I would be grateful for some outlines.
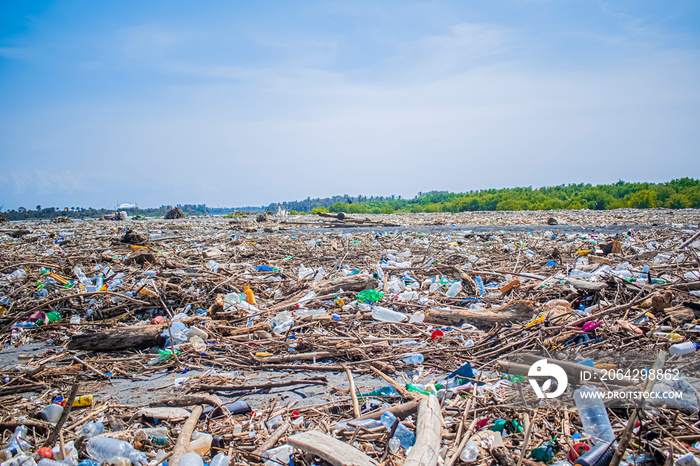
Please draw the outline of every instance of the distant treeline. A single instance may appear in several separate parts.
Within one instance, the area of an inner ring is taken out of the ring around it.
[[[279,208],[292,213],[309,213],[316,211],[345,212],[349,213],[442,212],[581,209],[604,210],[623,208],[652,208],[663,207],[673,209],[700,208],[700,179],[682,178],[665,183],[629,183],[622,181],[609,185],[571,184],[533,189],[532,187],[479,190],[462,193],[452,193],[445,191],[434,191],[419,194],[412,199],[403,199],[399,196],[350,196],[346,195],[269,204],[269,206],[236,208],[237,210],[252,212],[269,211],[275,214]],[[60,216],[75,218],[99,218],[112,215],[118,210],[124,210],[131,216],[163,217],[173,206],[163,205],[157,208],[100,209],[77,207],[43,207],[38,204],[34,210],[22,207],[4,212],[7,220],[43,219]],[[231,213],[233,209],[228,207],[208,207],[204,204],[177,204],[186,215],[222,215]]]
[[[155,208],[140,208],[114,209],[74,207],[44,207],[37,205],[35,209],[28,209],[24,207],[20,207],[16,210],[10,210],[3,212],[6,218],[10,220],[47,219],[55,217],[64,216],[72,218],[99,218],[112,216],[118,211],[126,211],[128,215],[133,216],[140,215],[150,217],[163,217],[173,206],[169,205],[165,205]],[[206,215],[227,214],[231,212],[232,208],[216,208],[208,207],[204,204],[176,204],[187,216],[198,215]]]
[[[663,207],[672,209],[691,208],[700,208],[700,180],[689,178],[683,178],[664,183],[628,183],[621,181],[611,185],[572,184],[534,189],[530,187],[523,188],[492,189],[460,193],[438,192],[421,193],[413,199],[405,200],[401,199],[350,203],[340,202],[331,205],[328,211],[354,213],[433,212],[497,211],[576,209],[605,210],[624,208],[658,208]]]

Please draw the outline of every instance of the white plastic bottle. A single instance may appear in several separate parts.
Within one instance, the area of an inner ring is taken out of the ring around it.
[[[210,466],[229,466],[230,462],[230,457],[224,453],[222,452],[216,455],[212,460]]]
[[[458,293],[462,290],[462,286],[461,281],[457,281],[453,283],[447,291],[446,294],[449,297],[456,297]]]
[[[380,306],[372,306],[372,317],[376,320],[386,322],[404,322],[407,318],[406,314],[399,312],[394,311],[390,309]]]
[[[690,341],[685,342],[672,345],[669,349],[669,353],[673,356],[679,356],[686,355],[692,353],[696,351],[700,348],[700,344]]]
[[[203,466],[203,459],[198,453],[194,452],[187,452],[181,456],[179,461],[178,466]]]

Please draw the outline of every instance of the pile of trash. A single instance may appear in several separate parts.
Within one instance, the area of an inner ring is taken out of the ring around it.
[[[700,465],[700,273],[698,211],[622,211],[607,212],[493,213],[492,222],[455,223],[457,216],[399,215],[357,218],[353,216],[208,218],[169,220],[41,222],[5,223],[0,232],[0,420],[2,465],[76,466],[119,465],[225,466],[231,464],[302,465],[439,464],[561,465],[658,464]]]

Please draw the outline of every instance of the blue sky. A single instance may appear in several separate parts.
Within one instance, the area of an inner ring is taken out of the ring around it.
[[[55,2],[3,0],[0,4],[0,204],[6,208],[52,206],[110,207],[125,202],[148,206],[182,203],[240,206],[339,194],[412,195],[433,189],[454,191],[513,186],[540,186],[574,182],[661,181],[700,173],[700,1],[635,1],[603,2],[570,0],[414,1],[291,1],[219,2],[147,1],[96,2],[67,0]]]

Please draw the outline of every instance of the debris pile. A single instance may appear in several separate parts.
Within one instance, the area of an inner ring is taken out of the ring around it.
[[[178,207],[174,207],[168,211],[165,217],[165,219],[180,219],[185,218],[185,215],[182,210]]]
[[[345,215],[184,219],[176,224],[162,220],[45,222],[25,222],[0,231],[0,377],[0,429],[4,431],[1,464],[46,466],[116,464],[191,466],[241,464],[426,464],[526,464],[698,464],[700,444],[700,306],[699,211],[652,211],[492,213],[492,227],[484,214],[357,216]]]

